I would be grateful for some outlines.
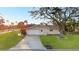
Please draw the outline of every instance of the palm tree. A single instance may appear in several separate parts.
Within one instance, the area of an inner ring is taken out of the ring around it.
[[[6,22],[9,22],[9,20],[6,20]]]
[[[27,25],[28,21],[26,20],[25,19],[24,24]]]
[[[0,18],[0,24],[4,23],[4,19],[1,15]]]
[[[27,19],[26,21],[25,19],[24,23],[28,23]]]

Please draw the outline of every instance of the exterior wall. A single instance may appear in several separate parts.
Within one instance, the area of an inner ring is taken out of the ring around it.
[[[51,29],[45,28],[37,27],[35,28],[29,29],[27,32],[27,34],[32,35],[41,35],[54,34],[59,34],[61,33],[57,30],[56,29],[52,31],[49,30]],[[41,32],[41,30],[42,30],[42,31]]]
[[[59,34],[61,33],[57,30],[52,30],[54,31],[49,31],[48,34]]]

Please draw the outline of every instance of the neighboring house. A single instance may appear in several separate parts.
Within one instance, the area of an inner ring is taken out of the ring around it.
[[[57,26],[47,25],[49,26],[43,25],[33,25],[35,26],[31,26],[28,30],[27,32],[30,36],[30,34],[33,35],[31,34],[35,35],[33,34],[37,35],[41,35],[54,34],[60,34],[60,33]]]

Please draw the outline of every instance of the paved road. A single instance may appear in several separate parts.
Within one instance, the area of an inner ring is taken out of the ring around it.
[[[24,49],[29,50],[46,50],[46,49],[42,44],[40,40],[40,39],[39,35],[27,35],[25,38],[14,47],[9,50],[20,50],[18,49],[22,50],[20,49],[24,50],[22,49],[26,50]],[[33,33],[34,33],[34,32],[33,31]]]

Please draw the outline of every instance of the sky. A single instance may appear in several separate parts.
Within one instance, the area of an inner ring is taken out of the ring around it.
[[[30,13],[27,13],[33,9],[33,7],[0,7],[0,15],[4,17],[3,18],[6,20],[9,20],[9,22],[13,22],[18,21],[16,22],[27,20],[29,24],[30,23],[36,23],[37,24],[42,22],[46,20],[37,20],[39,19],[35,20],[36,19],[32,18],[32,16],[30,16]]]

